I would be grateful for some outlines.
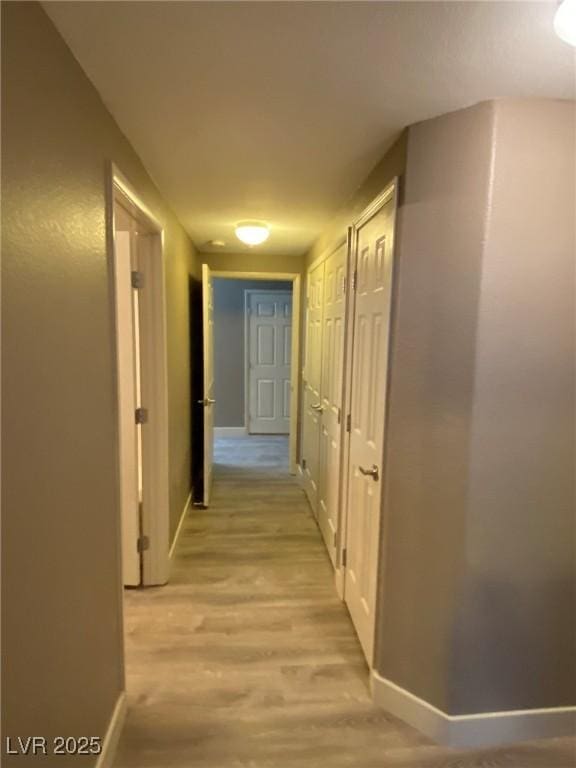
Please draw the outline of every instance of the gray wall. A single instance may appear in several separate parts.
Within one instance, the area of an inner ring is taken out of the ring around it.
[[[215,408],[215,427],[245,427],[245,400],[244,357],[245,353],[244,324],[244,292],[249,289],[266,290],[292,290],[292,282],[255,280],[240,280],[221,278],[214,278],[214,324]]]
[[[504,101],[495,103],[493,175],[488,208],[477,331],[473,425],[469,450],[470,464],[466,545],[467,574],[457,638],[458,665],[455,672],[454,709],[460,711],[566,706],[576,704],[574,613],[576,603],[575,502],[575,347],[576,123],[574,102]]]
[[[574,248],[574,105],[558,102],[490,102],[417,125],[409,130],[407,169],[399,221],[392,366],[387,448],[381,584],[378,615],[377,668],[381,675],[451,714],[573,705],[574,626],[572,622],[574,573],[574,368],[573,326]]]
[[[2,656],[3,735],[103,735],[123,684],[115,384],[112,309],[105,229],[105,181],[108,160],[116,162],[165,229],[168,346],[170,503],[173,529],[190,488],[190,378],[188,277],[198,269],[192,245],[62,39],[37,3],[2,3],[2,376],[3,436],[2,493]],[[94,764],[95,758],[74,757],[40,760],[41,764],[85,766]],[[37,764],[38,758],[3,758],[2,766]]]

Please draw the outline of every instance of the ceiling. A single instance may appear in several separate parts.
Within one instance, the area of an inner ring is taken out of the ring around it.
[[[234,224],[241,219],[263,219],[271,225],[270,241],[257,249],[263,254],[299,254],[306,251],[341,205],[348,199],[405,125],[497,96],[575,98],[574,50],[556,38],[551,25],[556,2],[66,2],[44,2],[45,8],[200,251],[209,251],[208,241],[221,238],[228,244],[220,251],[243,251],[233,233]]]

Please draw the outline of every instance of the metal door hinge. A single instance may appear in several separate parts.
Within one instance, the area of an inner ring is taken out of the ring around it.
[[[135,410],[135,420],[136,424],[143,424],[147,423],[148,419],[148,409],[140,407]]]
[[[148,536],[144,535],[138,538],[137,543],[137,551],[140,553],[149,549],[150,547],[150,541]]]
[[[346,431],[349,432],[351,431],[351,414],[348,414],[346,418]]]
[[[301,466],[303,470],[306,469],[307,464],[306,463],[306,459],[302,459],[301,462]]]
[[[343,548],[341,552],[341,564],[344,569],[347,565],[347,548]]]
[[[342,409],[338,408],[337,422],[340,426],[341,422],[341,410]]]
[[[144,287],[144,274],[139,271],[131,271],[131,284],[134,289],[139,290]]]
[[[356,268],[353,273],[352,280],[352,287],[354,291],[356,291],[357,285],[358,273]]]

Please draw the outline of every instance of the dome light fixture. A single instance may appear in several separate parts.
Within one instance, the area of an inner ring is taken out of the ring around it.
[[[565,42],[576,47],[576,0],[562,0],[556,12],[554,19],[554,28],[558,36]]]
[[[268,225],[262,222],[254,221],[246,221],[236,224],[235,233],[239,240],[249,246],[260,245],[268,239],[270,233],[270,229]]]

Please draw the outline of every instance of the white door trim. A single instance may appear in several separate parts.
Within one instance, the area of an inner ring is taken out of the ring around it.
[[[261,293],[274,294],[280,296],[290,296],[292,301],[292,310],[293,308],[293,295],[292,291],[283,289],[271,289],[267,290],[251,289],[244,289],[244,396],[244,421],[246,434],[250,434],[250,328],[250,299],[252,295]],[[294,319],[292,315],[291,324],[293,333],[294,325]],[[292,370],[291,373],[291,383],[292,381]]]
[[[213,278],[225,278],[239,280],[256,280],[292,282],[292,314],[293,318],[291,362],[291,405],[289,444],[289,465],[291,474],[296,474],[297,470],[298,409],[299,403],[299,396],[298,377],[300,365],[300,337],[301,319],[300,315],[301,297],[301,273],[254,272],[227,270],[215,270],[211,272]]]
[[[358,234],[359,229],[390,201],[394,202],[391,250],[393,257],[392,290],[390,312],[390,337],[394,331],[393,325],[395,286],[397,267],[395,256],[395,242],[398,200],[398,177],[394,177],[384,189],[362,212],[349,229],[349,264],[348,285],[353,286],[357,260]],[[341,521],[338,559],[339,571],[336,576],[336,586],[341,599],[346,600],[346,570],[343,564],[343,553],[347,545],[348,519],[349,478],[351,432],[344,428],[343,467]],[[390,342],[386,389],[384,431],[384,440],[382,458],[382,475],[380,502],[380,516],[376,533],[379,539],[378,557],[375,565],[376,571],[376,608],[380,603],[382,585],[377,573],[383,573],[380,562],[382,538],[385,534],[385,519],[383,507],[383,500],[385,496],[386,470],[385,463],[387,437],[389,385],[392,369],[390,355],[393,346]],[[356,292],[353,287],[348,293],[348,302],[346,320],[347,333],[345,369],[345,420],[351,413],[352,406],[353,356],[355,301]],[[377,647],[377,625],[374,629],[373,648]],[[373,658],[369,658],[367,663],[372,670]]]
[[[139,259],[145,274],[146,290],[140,301],[140,312],[142,357],[141,361],[143,405],[148,409],[149,418],[142,431],[144,490],[142,510],[142,534],[149,537],[149,548],[142,555],[143,585],[157,585],[167,583],[169,570],[169,502],[167,360],[165,288],[165,272],[162,226],[142,202],[137,193],[117,167],[110,163],[107,196],[107,224],[108,256],[113,279],[115,264],[115,221],[114,204],[119,203],[141,224],[147,236],[139,238]],[[117,325],[114,311],[114,356],[116,352]],[[117,425],[119,422],[117,380],[116,376],[116,393]],[[118,543],[121,543],[120,517],[118,523]],[[121,573],[121,546],[119,546],[119,573]],[[117,438],[116,445],[118,463],[120,461]],[[114,357],[114,369],[117,373],[117,363]]]

